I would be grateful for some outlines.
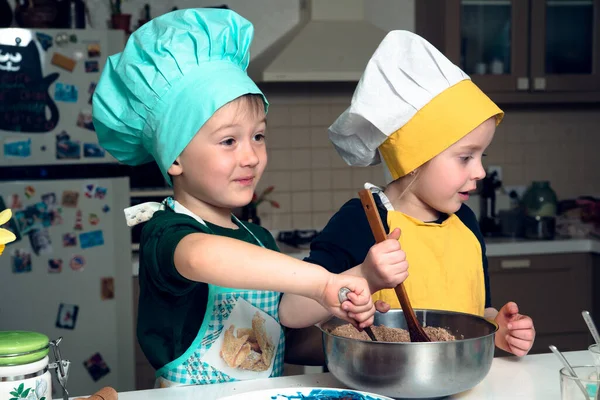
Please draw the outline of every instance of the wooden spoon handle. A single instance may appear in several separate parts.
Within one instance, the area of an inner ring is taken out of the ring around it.
[[[403,311],[407,324],[410,336],[412,342],[430,342],[429,338],[418,321],[410,302],[403,283],[401,283],[394,289]],[[373,197],[371,191],[367,189],[359,190],[359,196],[365,212],[376,243],[379,243],[387,239],[387,236]]]

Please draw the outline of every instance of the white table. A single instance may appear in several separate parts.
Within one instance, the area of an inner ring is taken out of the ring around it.
[[[530,400],[560,400],[560,390],[559,371],[562,366],[557,357],[553,353],[544,354],[527,356],[519,359],[515,357],[495,358],[492,364],[490,372],[482,382],[470,391],[451,397],[452,399],[505,400],[525,399]],[[266,379],[201,386],[192,386],[119,393],[119,400],[164,400],[168,399],[189,400],[211,400],[226,396],[252,391],[277,388],[296,387],[331,387],[344,388],[345,386],[339,382],[329,373],[322,373]],[[564,353],[571,365],[591,365],[593,361],[590,353],[586,351]]]

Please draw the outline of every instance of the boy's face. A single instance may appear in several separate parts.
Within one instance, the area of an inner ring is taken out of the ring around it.
[[[178,186],[188,194],[203,202],[216,207],[229,209],[244,206],[252,200],[255,188],[264,171],[267,161],[265,138],[266,123],[264,109],[252,106],[253,98],[240,98],[220,108],[201,128],[176,161],[179,165],[170,167],[169,173],[175,173]]]
[[[468,200],[470,192],[476,189],[476,181],[483,179],[485,175],[485,171],[482,165],[482,157],[485,150],[492,141],[495,131],[495,118],[489,118],[464,137],[428,162],[419,173],[415,186],[414,192],[417,198],[422,202],[424,207],[434,211],[450,214],[456,212],[461,207],[462,203]]]

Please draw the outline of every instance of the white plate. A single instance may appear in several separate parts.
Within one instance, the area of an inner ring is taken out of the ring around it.
[[[325,388],[311,387],[295,387],[293,388],[287,388],[263,390],[243,393],[231,396],[221,398],[220,400],[300,400],[354,400],[394,400],[390,398],[380,395],[346,389]]]

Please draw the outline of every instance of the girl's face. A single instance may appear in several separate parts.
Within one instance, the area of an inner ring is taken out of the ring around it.
[[[267,163],[265,139],[266,120],[262,101],[252,97],[241,97],[221,107],[201,128],[170,169],[168,173],[175,173],[174,181],[186,193],[207,204],[217,208],[231,209],[247,205],[252,199],[257,184],[262,175]]]
[[[476,190],[476,182],[485,177],[485,171],[482,165],[482,156],[492,140],[495,132],[495,117],[485,121],[468,134],[431,160],[419,169],[416,180],[406,195],[408,197],[404,212],[423,221],[431,221],[439,218],[439,213],[452,214],[459,210],[462,204],[469,199],[469,192]]]

